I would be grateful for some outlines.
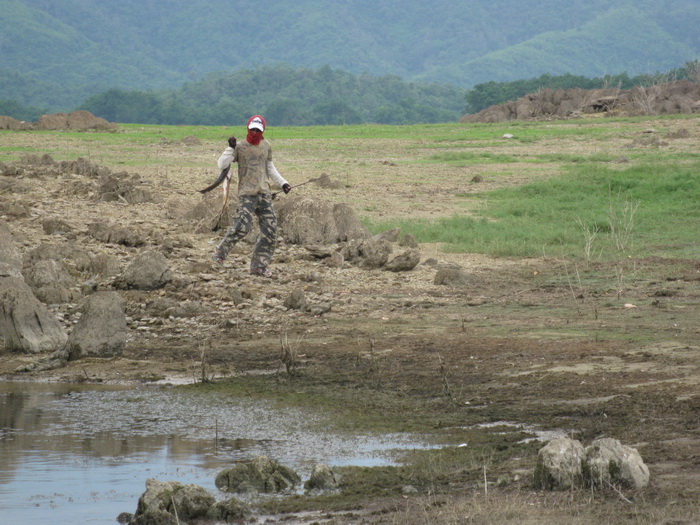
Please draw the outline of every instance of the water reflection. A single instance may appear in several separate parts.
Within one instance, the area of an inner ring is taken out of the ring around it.
[[[264,403],[204,393],[182,392],[166,387],[125,387],[9,382],[0,382],[0,519],[4,523],[112,523],[121,511],[133,512],[147,478],[199,484],[216,494],[214,479],[217,472],[235,461],[265,454],[293,468],[306,478],[314,463],[323,462],[333,465],[376,465],[392,463],[395,450],[428,446],[409,435],[343,435],[321,431],[324,421],[322,416],[301,410],[277,410]]]

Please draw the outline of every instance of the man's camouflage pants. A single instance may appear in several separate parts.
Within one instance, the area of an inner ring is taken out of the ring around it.
[[[260,268],[266,268],[273,256],[276,244],[276,236],[277,222],[272,203],[272,198],[270,194],[259,194],[255,195],[240,195],[236,214],[224,237],[217,247],[217,253],[225,258],[235,244],[244,238],[252,229],[254,215],[258,217],[260,233],[251,261],[250,270],[253,271]]]

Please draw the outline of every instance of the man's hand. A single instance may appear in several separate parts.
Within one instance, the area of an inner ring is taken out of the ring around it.
[[[283,183],[282,190],[283,190],[285,194],[287,194],[291,191],[292,187],[287,183],[285,183],[284,185]]]
[[[237,142],[235,137],[233,136],[228,139],[228,143],[231,148],[235,149],[236,145]]]

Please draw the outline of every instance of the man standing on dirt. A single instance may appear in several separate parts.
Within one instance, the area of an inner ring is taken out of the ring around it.
[[[238,144],[234,136],[228,139],[229,144],[218,160],[218,168],[224,169],[230,166],[232,162],[238,162],[238,204],[235,216],[224,237],[217,247],[213,256],[218,265],[222,263],[234,245],[241,240],[251,231],[253,215],[258,216],[260,235],[255,247],[250,266],[250,273],[269,278],[273,276],[267,267],[275,251],[277,222],[272,203],[271,181],[280,186],[286,195],[291,190],[291,186],[279,173],[273,164],[271,145],[262,137],[266,127],[266,120],[261,115],[254,115],[248,121],[246,139]]]

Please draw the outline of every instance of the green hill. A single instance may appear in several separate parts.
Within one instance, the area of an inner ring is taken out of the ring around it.
[[[507,81],[538,76],[545,73],[596,76],[626,72],[633,75],[671,69],[700,56],[700,4],[695,0],[438,0],[428,2],[415,0],[371,2],[364,0],[304,0],[255,3],[239,0],[125,0],[114,2],[93,0],[0,0],[0,98],[54,110],[72,109],[90,96],[112,88],[144,90],[174,88],[216,72],[228,72],[284,64],[296,69],[318,69],[325,65],[360,75],[397,75],[407,81],[449,83],[464,89],[489,80]]]

